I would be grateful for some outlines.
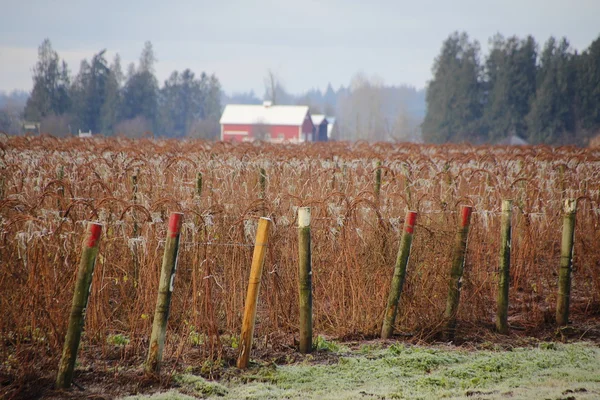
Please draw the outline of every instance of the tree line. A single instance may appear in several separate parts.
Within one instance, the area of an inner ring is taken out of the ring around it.
[[[101,50],[89,60],[82,60],[77,76],[71,77],[67,64],[59,59],[57,52],[53,50],[50,40],[46,39],[38,48],[38,60],[33,70],[33,88],[24,108],[24,120],[42,123],[39,130],[57,135],[84,131],[109,135],[120,134],[133,137],[138,137],[149,133],[178,138],[189,136],[212,139],[218,137],[221,108],[221,85],[216,76],[202,72],[198,78],[189,68],[182,72],[174,71],[160,88],[154,73],[155,56],[150,42],[145,43],[137,66],[130,64],[124,74],[122,69],[118,53],[110,65],[106,58],[106,50]]]
[[[324,92],[313,89],[298,97],[289,93],[271,71],[265,82],[264,99],[280,104],[308,104],[312,112],[336,117],[335,138],[343,140],[375,140],[445,142],[497,143],[512,136],[520,137],[530,143],[585,145],[600,133],[600,36],[582,53],[574,51],[567,40],[550,37],[541,49],[533,37],[505,37],[499,34],[490,39],[490,51],[482,61],[480,44],[465,33],[454,32],[444,42],[432,68],[433,76],[425,92],[406,86],[387,86],[379,79],[357,74],[348,87],[341,87],[336,91],[329,85]],[[145,43],[137,66],[131,63],[123,73],[119,54],[109,63],[104,49],[81,63],[78,74],[73,77],[66,64],[53,49],[48,38],[38,48],[38,60],[33,69],[33,89],[22,109],[23,93],[0,97],[0,132],[21,133],[23,120],[40,123],[39,131],[57,135],[89,131],[110,135],[141,136],[150,132],[159,136],[218,138],[222,104],[233,103],[260,104],[261,100],[252,92],[226,96],[216,75],[202,73],[198,77],[191,70],[174,71],[160,87],[154,72],[155,56],[150,42]]]
[[[495,143],[512,136],[517,136],[531,143],[587,145],[589,140],[600,133],[600,35],[585,51],[578,53],[572,49],[567,39],[550,37],[540,51],[533,37],[520,38],[515,36],[507,38],[497,34],[490,41],[490,51],[485,59],[481,60],[479,43],[475,40],[471,41],[466,33],[455,32],[444,41],[440,54],[435,60],[433,68],[433,78],[428,86],[426,96],[427,110],[422,127],[423,139],[428,142],[439,143],[450,142]]]

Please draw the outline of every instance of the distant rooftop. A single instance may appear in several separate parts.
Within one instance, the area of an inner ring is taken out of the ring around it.
[[[499,145],[518,145],[516,146],[523,145],[528,145],[528,142],[516,135],[512,135],[508,137],[503,139],[498,142]]]
[[[311,114],[312,121],[315,126],[320,125],[326,118],[328,122],[328,120],[325,115],[321,114],[313,114],[312,116]]]

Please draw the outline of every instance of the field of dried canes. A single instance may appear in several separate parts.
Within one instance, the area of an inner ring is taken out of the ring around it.
[[[111,357],[111,345],[117,337],[125,344],[116,361],[125,363],[145,357],[151,328],[169,211],[185,213],[165,353],[166,361],[190,362],[185,356],[193,350],[200,361],[218,359],[235,344],[240,328],[257,220],[262,214],[272,218],[274,225],[265,265],[255,334],[257,350],[291,347],[298,328],[296,211],[299,206],[312,206],[314,313],[314,333],[343,338],[373,337],[379,334],[405,212],[408,208],[419,212],[405,288],[401,300],[396,330],[423,340],[437,339],[442,327],[453,242],[460,204],[474,206],[458,321],[458,338],[473,330],[493,330],[498,262],[501,200],[514,198],[510,324],[531,333],[553,322],[560,251],[562,205],[565,198],[578,198],[574,259],[572,319],[581,320],[600,312],[600,150],[565,147],[500,147],[328,143],[300,145],[230,144],[221,142],[108,139],[58,139],[51,137],[1,137],[0,142],[0,355],[4,376],[21,376],[30,373],[26,366],[45,365],[55,369],[61,352],[86,221],[99,221],[104,225],[87,313],[82,352],[95,351],[102,359]],[[379,167],[383,175],[379,195],[375,189],[375,173]],[[265,170],[266,180],[261,186],[260,169]]]

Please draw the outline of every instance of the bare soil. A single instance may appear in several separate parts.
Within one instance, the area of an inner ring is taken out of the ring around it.
[[[134,394],[149,394],[178,387],[172,376],[183,371],[213,380],[226,381],[242,374],[235,366],[237,351],[231,348],[223,349],[220,366],[207,371],[200,367],[204,361],[199,351],[188,352],[180,357],[178,361],[168,359],[164,361],[161,376],[143,374],[143,358],[130,356],[122,359],[123,351],[115,348],[113,353],[103,359],[101,351],[90,348],[80,354],[72,389],[58,390],[53,387],[57,367],[49,361],[41,364],[31,364],[17,373],[9,374],[0,366],[0,398],[8,400],[27,399],[113,399]],[[587,341],[600,345],[600,311],[591,316],[586,317],[574,317],[569,326],[558,328],[551,322],[535,329],[528,328],[527,321],[513,318],[511,322],[513,328],[510,335],[500,335],[493,332],[493,323],[486,326],[470,326],[460,323],[454,343],[447,343],[465,350],[508,350],[515,347],[535,346],[542,342],[570,342]],[[252,355],[251,370],[275,364],[282,365],[304,361],[313,364],[336,364],[344,353],[319,350],[308,356],[298,353],[293,346],[294,338],[289,334],[289,345],[273,347],[261,345],[258,341]],[[400,342],[423,345],[443,345],[439,333],[421,334],[399,333],[392,339],[384,341],[374,337],[359,336],[339,338],[338,344],[355,351],[367,345],[385,346]],[[36,359],[35,355],[19,354],[19,360]],[[32,349],[23,348],[21,352],[36,351],[32,344]]]

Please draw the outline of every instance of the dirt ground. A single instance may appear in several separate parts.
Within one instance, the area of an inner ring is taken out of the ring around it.
[[[166,359],[160,376],[145,375],[142,369],[143,359],[131,357],[122,360],[122,354],[118,349],[107,359],[102,359],[102,355],[90,348],[80,354],[72,388],[68,390],[54,390],[56,366],[49,363],[33,366],[18,376],[7,374],[4,368],[0,369],[0,397],[7,400],[20,399],[113,399],[131,395],[149,394],[180,387],[179,383],[173,378],[178,374],[186,372],[221,382],[242,378],[246,372],[239,371],[235,366],[237,351],[231,348],[224,350],[218,368],[211,369],[208,373],[200,367],[203,361],[198,354],[190,352],[176,361]],[[493,333],[492,325],[476,330],[472,327],[461,325],[452,346],[461,350],[509,350],[516,347],[534,347],[543,342],[555,342],[564,343],[585,341],[600,345],[600,316],[583,320],[574,319],[572,325],[559,329],[549,323],[541,329],[530,331],[522,321],[512,321],[514,328],[508,336]],[[293,336],[290,335],[290,345],[276,348],[258,348],[253,351],[250,371],[256,371],[271,365],[289,365],[303,363],[328,365],[338,363],[342,353],[326,348],[319,349],[308,356],[297,353],[293,346]],[[348,337],[328,341],[355,352],[366,346],[384,347],[399,343],[424,346],[442,346],[447,345],[434,336],[399,334],[391,340],[383,341],[377,338],[361,337]],[[20,359],[27,359],[27,354],[19,354]]]

